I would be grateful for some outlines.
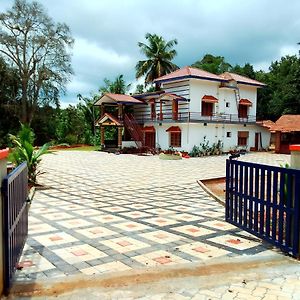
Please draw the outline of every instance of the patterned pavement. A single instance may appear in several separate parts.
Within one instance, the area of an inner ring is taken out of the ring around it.
[[[224,208],[202,190],[195,180],[224,176],[226,156],[189,159],[178,161],[161,161],[157,156],[153,157],[118,155],[97,152],[61,151],[43,158],[42,169],[47,172],[39,178],[45,189],[37,191],[30,209],[29,226],[29,235],[20,264],[21,270],[17,271],[16,281],[32,281],[67,276],[73,274],[84,274],[88,275],[142,268],[196,262],[206,262],[216,258],[237,257],[241,255],[263,255],[269,249],[257,239],[224,221]],[[245,155],[242,159],[246,160],[278,165],[289,160],[289,156],[263,153]]]

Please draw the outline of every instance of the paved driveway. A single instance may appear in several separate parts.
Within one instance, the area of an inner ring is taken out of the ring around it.
[[[244,255],[264,255],[268,250],[259,240],[224,221],[224,208],[204,192],[195,181],[200,179],[224,176],[226,156],[189,159],[178,161],[164,161],[154,157],[143,157],[128,155],[118,155],[95,152],[62,151],[44,157],[42,167],[46,173],[39,178],[45,189],[37,191],[30,209],[29,237],[21,261],[22,270],[17,272],[17,281],[24,281],[60,277],[72,274],[97,274],[141,268],[193,262],[206,262],[216,259],[223,259]],[[252,161],[278,165],[287,160],[290,156],[262,153],[245,155],[242,159]]]

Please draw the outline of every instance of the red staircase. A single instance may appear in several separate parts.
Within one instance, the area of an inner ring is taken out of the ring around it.
[[[131,136],[135,142],[138,148],[144,147],[144,140],[143,133],[140,127],[136,121],[133,115],[129,113],[125,114],[124,115],[124,125],[129,132]]]

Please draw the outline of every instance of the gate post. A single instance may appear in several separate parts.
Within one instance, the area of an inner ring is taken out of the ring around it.
[[[298,169],[300,169],[300,145],[290,145],[289,149],[291,152],[291,168]]]
[[[299,183],[299,178],[293,178],[292,183],[292,187],[293,192],[292,199],[294,209],[296,210],[295,215],[294,222],[296,222],[295,228],[293,228],[292,237],[296,240],[298,245],[294,245],[297,247],[298,258],[300,258],[300,223],[299,219],[300,213],[299,194],[299,192],[297,193],[296,189],[298,188],[297,183]],[[297,145],[291,145],[290,144],[289,149],[291,152],[291,165],[290,163],[291,168],[296,169],[300,169],[300,146],[299,144]],[[295,237],[294,235],[299,235]]]
[[[2,209],[3,211],[2,191],[2,183],[4,178],[7,174],[7,158],[9,151],[8,147],[7,149],[1,150],[0,151],[0,201],[0,231],[2,234],[3,230],[3,214]],[[3,293],[4,285],[4,274],[3,255],[3,236],[1,233],[0,238],[0,246],[1,244],[0,251],[0,298]]]

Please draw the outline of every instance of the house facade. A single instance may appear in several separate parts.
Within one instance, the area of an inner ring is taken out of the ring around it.
[[[135,126],[135,134],[131,134],[131,139],[138,141],[143,145],[152,148],[168,149],[170,147],[180,151],[191,151],[194,145],[198,146],[206,140],[211,145],[220,141],[223,145],[224,152],[236,148],[242,148],[248,150],[259,150],[267,148],[270,142],[270,133],[268,129],[256,123],[257,89],[264,87],[263,83],[232,73],[226,73],[219,75],[213,74],[196,68],[186,67],[156,79],[155,84],[160,86],[160,91],[129,96],[132,100],[131,104],[118,102],[119,119],[123,118],[125,131],[130,131]],[[130,119],[131,123],[126,126],[126,122],[121,115],[126,109],[130,111]],[[105,94],[95,105],[105,106]],[[101,116],[95,124],[101,127],[102,121]],[[121,146],[119,134],[119,146]]]

